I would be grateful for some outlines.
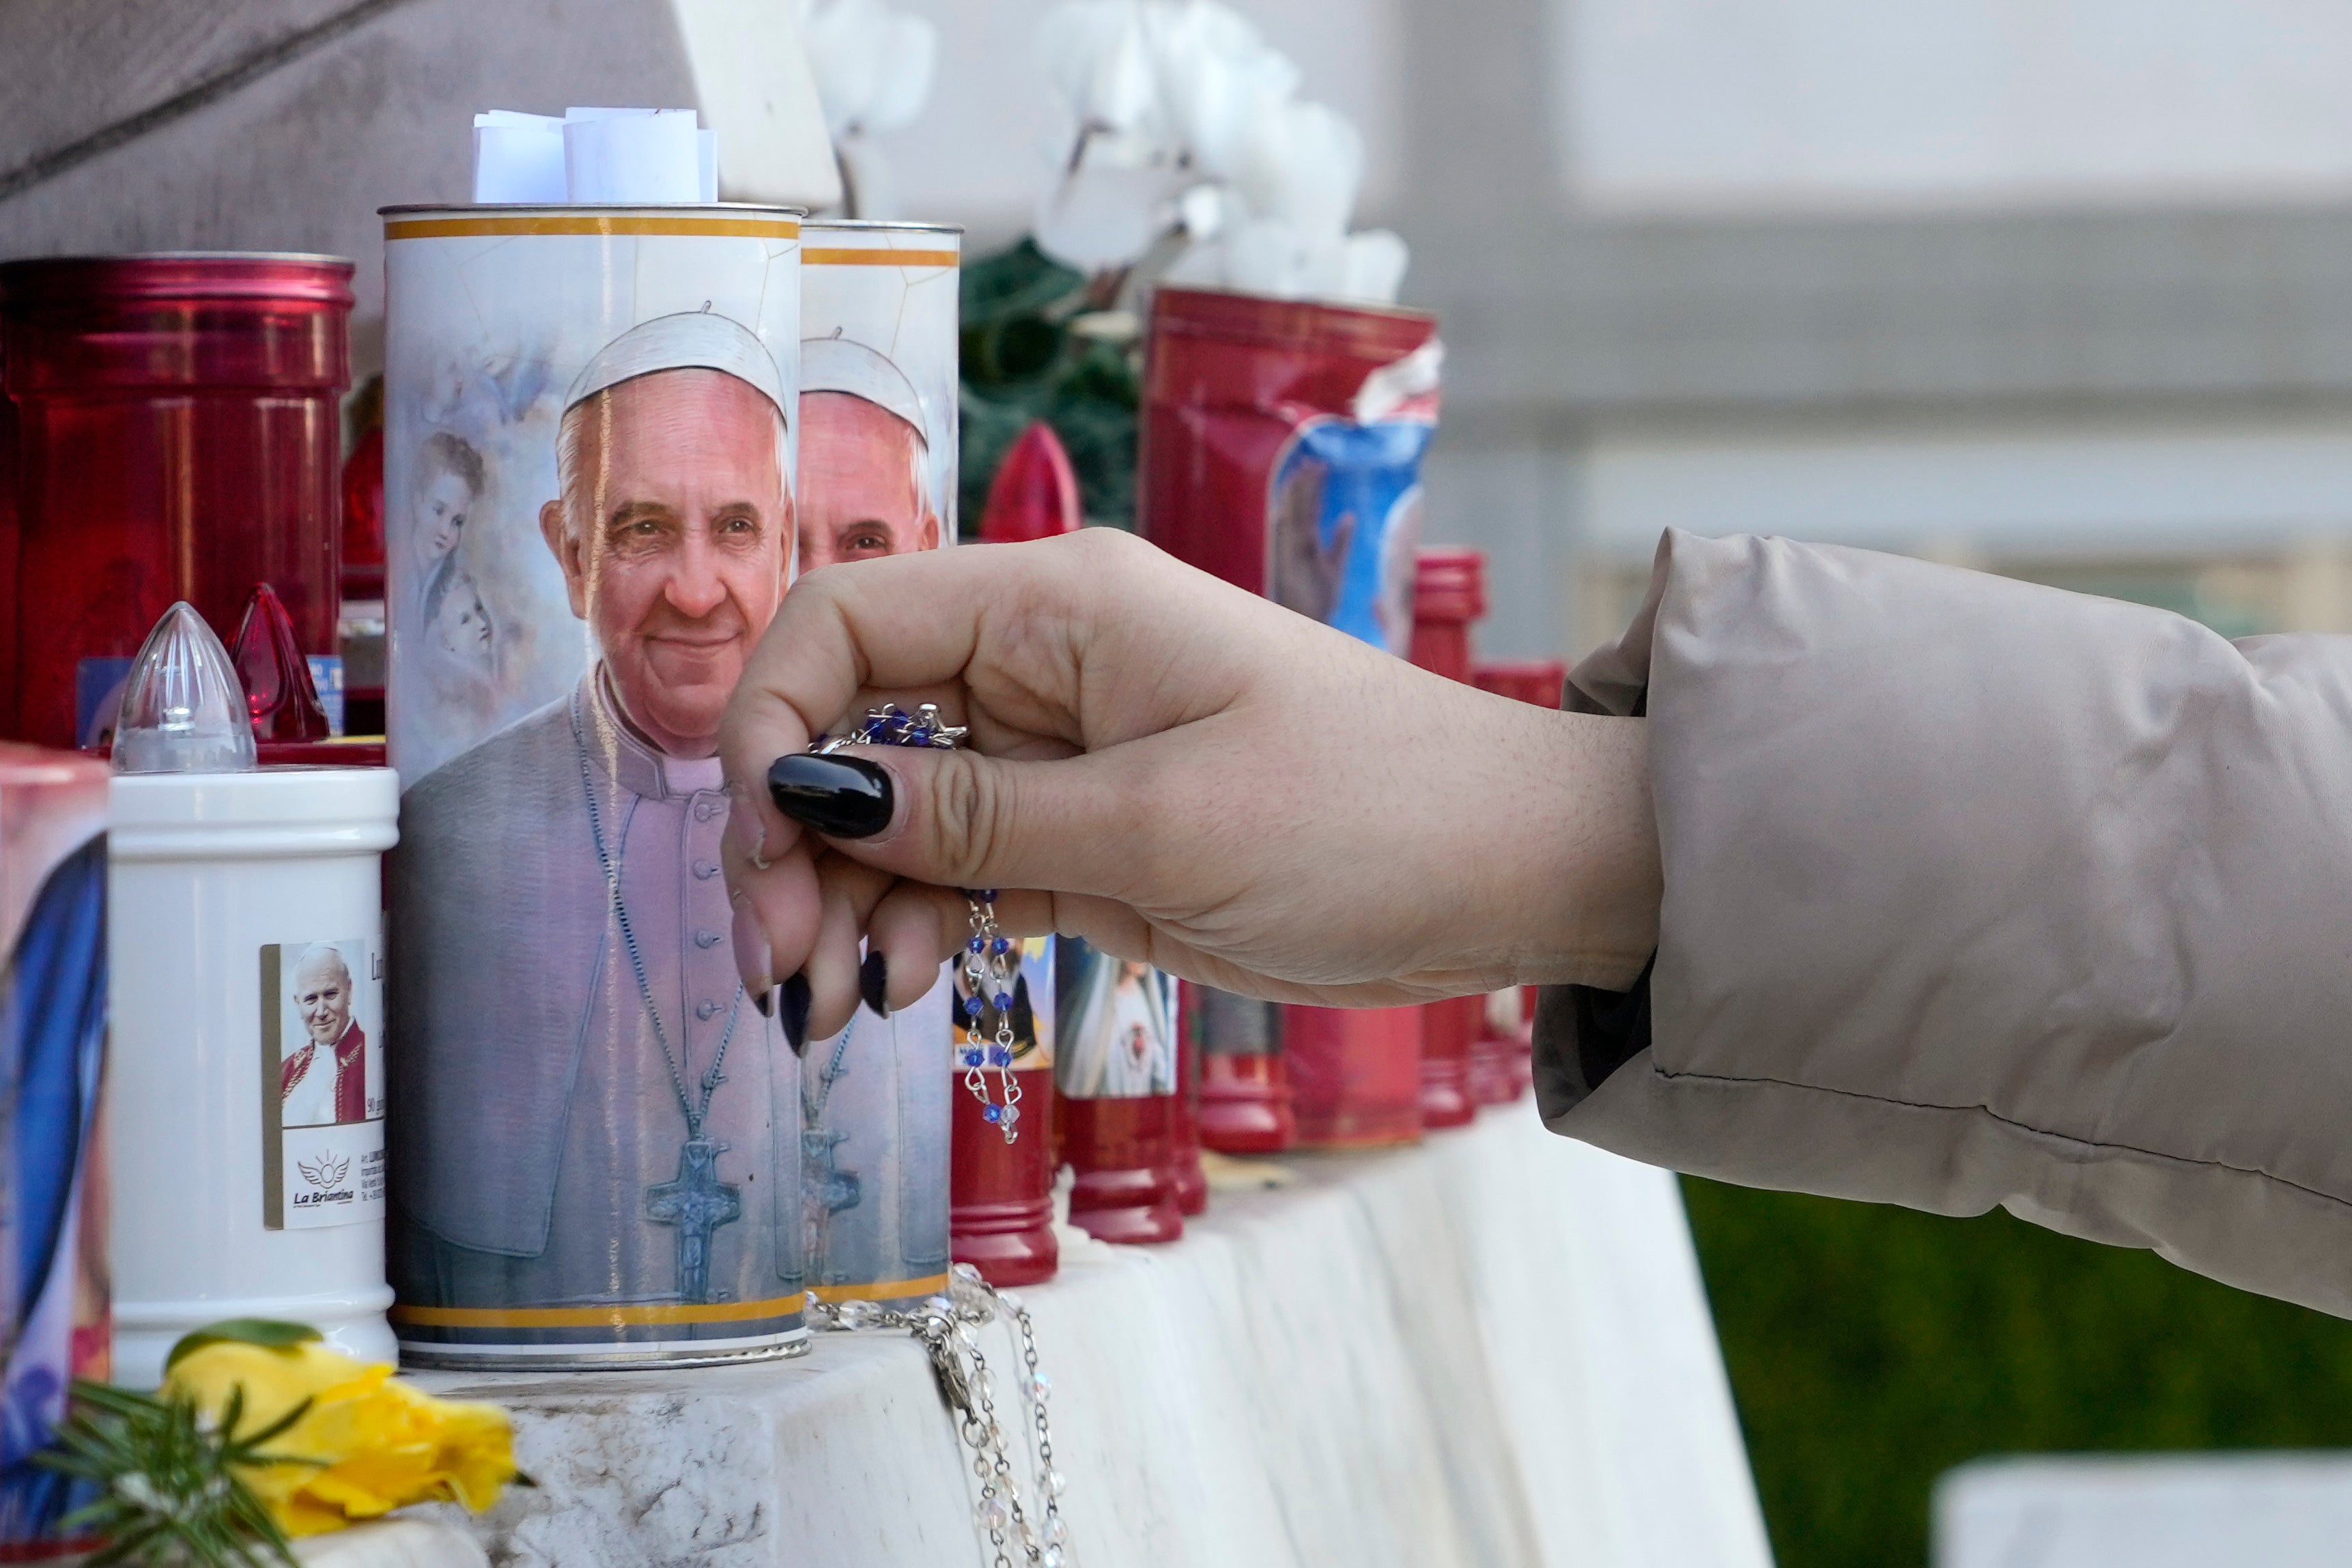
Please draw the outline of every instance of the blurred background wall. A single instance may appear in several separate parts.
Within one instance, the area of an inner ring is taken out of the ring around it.
[[[2352,629],[2352,10],[2313,0],[1251,0],[1245,11],[1367,134],[1365,221],[1398,227],[1414,250],[1406,298],[1441,312],[1449,350],[1446,427],[1430,462],[1431,530],[1508,558],[1485,643],[1496,653],[1582,653],[1623,625],[1662,528],[1765,531],[1914,552],[2170,606],[2229,632]],[[1024,91],[1028,32],[1046,0],[919,0],[953,61],[926,117],[890,142],[905,209],[956,216],[985,242],[1020,232],[1048,162],[1045,110]]]

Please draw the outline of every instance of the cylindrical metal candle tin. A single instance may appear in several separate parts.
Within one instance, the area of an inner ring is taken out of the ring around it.
[[[800,569],[951,545],[956,532],[960,229],[925,225],[814,220],[803,225],[798,505]],[[803,1065],[798,1136],[803,1166],[803,1249],[809,1287],[826,1301],[910,1301],[944,1291],[950,1264],[950,988],[942,981],[912,1008],[884,1019],[862,1008],[840,1036],[811,1043]]]
[[[729,808],[714,748],[719,711],[792,578],[798,539],[793,464],[800,434],[801,217],[787,209],[718,207],[386,209],[385,463],[390,751],[406,786],[392,883],[393,1316],[406,1359],[444,1366],[672,1364],[786,1354],[806,1343],[801,1059],[738,980],[719,850]]]
[[[65,1415],[72,1378],[109,1379],[107,1230],[109,1210],[100,1097],[107,1040],[107,768],[94,759],[18,746],[0,746],[0,1312],[5,1313],[5,1380],[7,1411],[0,1463],[0,1561],[21,1563],[79,1555],[97,1543],[62,1531],[64,1518],[92,1499],[95,1488],[35,1464]]]
[[[17,407],[21,552],[7,612],[17,674],[0,687],[0,732],[57,747],[96,744],[131,660],[152,624],[175,600],[188,600],[225,635],[257,581],[270,583],[287,605],[305,655],[337,654],[341,394],[349,381],[347,334],[352,263],[327,256],[188,253],[16,261],[0,267],[0,319],[6,391]]]
[[[282,768],[250,772],[125,774],[113,779],[110,936],[113,1018],[110,1078],[116,1377],[132,1387],[153,1387],[172,1345],[188,1331],[219,1319],[250,1317],[308,1322],[345,1353],[367,1361],[392,1361],[396,1350],[385,1320],[384,983],[381,853],[394,841],[398,780],[385,768]]]
[[[1163,1242],[1181,1237],[1182,1219],[1171,1166],[1178,1083],[1178,1018],[1174,980],[1150,965],[1117,957],[1076,937],[1055,937],[1056,1019],[1055,1071],[1064,1158],[1076,1173],[1070,1201],[1070,1220],[1100,1240],[1128,1243]]]

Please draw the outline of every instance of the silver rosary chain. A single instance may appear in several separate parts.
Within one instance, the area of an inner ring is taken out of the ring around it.
[[[811,1291],[805,1308],[815,1325],[840,1331],[902,1328],[925,1346],[939,1389],[957,1424],[959,1437],[971,1450],[980,1492],[974,1521],[989,1544],[991,1568],[1065,1568],[1068,1534],[1059,1509],[1067,1479],[1055,1469],[1047,1404],[1052,1389],[1040,1365],[1032,1318],[1019,1297],[993,1290],[969,1263],[952,1268],[949,1291],[908,1310],[861,1301],[827,1304]],[[1001,1317],[1010,1321],[1024,1370],[1017,1393],[1035,1434],[1031,1486],[1023,1488],[997,1411],[993,1375],[980,1345],[978,1331]]]

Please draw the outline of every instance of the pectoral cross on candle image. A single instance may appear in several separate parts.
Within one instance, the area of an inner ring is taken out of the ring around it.
[[[718,1228],[740,1218],[742,1208],[738,1186],[716,1179],[716,1157],[730,1145],[694,1137],[682,1144],[677,1179],[648,1186],[646,1197],[646,1218],[653,1223],[677,1226],[678,1292],[681,1301],[697,1305],[709,1302],[710,1239]]]

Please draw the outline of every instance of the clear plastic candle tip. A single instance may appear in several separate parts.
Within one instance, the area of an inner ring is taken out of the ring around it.
[[[112,759],[117,773],[240,772],[257,768],[257,752],[250,711],[238,676],[220,640],[193,606],[182,601],[166,612],[145,640],[126,681],[115,724]]]

